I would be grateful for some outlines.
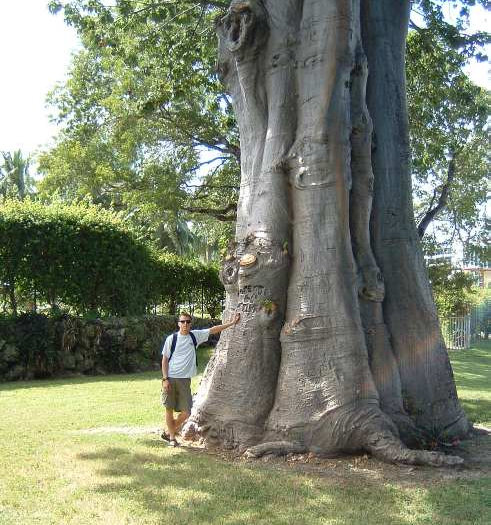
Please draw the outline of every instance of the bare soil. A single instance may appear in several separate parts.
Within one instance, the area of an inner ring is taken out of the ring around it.
[[[465,461],[462,466],[449,468],[445,467],[412,466],[384,463],[368,455],[348,455],[331,458],[324,458],[311,454],[289,454],[283,458],[270,455],[259,459],[251,459],[232,451],[205,448],[201,443],[181,440],[181,447],[190,453],[205,454],[230,462],[264,467],[276,470],[300,473],[337,480],[342,483],[357,479],[362,482],[391,482],[401,486],[420,486],[444,481],[473,480],[491,476],[491,429],[477,427],[479,433],[455,446],[444,450],[445,453],[462,457]],[[154,427],[102,427],[84,430],[82,433],[125,434],[137,437],[152,435],[156,439],[160,439],[161,430]]]
[[[465,460],[464,465],[452,468],[444,467],[414,466],[385,463],[366,454],[357,456],[348,455],[332,458],[325,458],[317,457],[313,454],[289,454],[283,457],[266,456],[260,459],[248,459],[229,452],[204,450],[206,453],[218,456],[229,461],[235,461],[250,464],[267,464],[270,468],[322,477],[338,479],[340,483],[352,481],[355,476],[360,481],[375,482],[392,482],[402,486],[419,486],[443,481],[466,480],[475,480],[491,476],[491,429],[481,429],[482,433],[464,441],[450,450],[446,448],[445,453],[460,456]]]

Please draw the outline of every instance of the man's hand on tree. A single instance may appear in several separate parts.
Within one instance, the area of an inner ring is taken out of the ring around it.
[[[236,325],[240,320],[240,313],[235,313],[234,318],[230,321],[224,324],[215,326],[210,328],[210,332],[208,332],[212,335],[220,333],[224,330],[231,327]]]

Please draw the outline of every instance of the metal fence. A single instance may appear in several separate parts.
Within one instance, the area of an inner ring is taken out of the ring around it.
[[[449,350],[464,350],[471,347],[471,315],[467,315],[464,317],[450,317],[447,319],[442,319],[441,323],[443,338],[445,340],[445,344]]]
[[[457,350],[468,349],[473,344],[479,341],[491,339],[491,297],[486,297],[480,304],[473,307],[468,315],[464,316],[440,319],[441,328],[445,343],[448,349]]]
[[[461,350],[470,348],[471,342],[471,315],[461,317],[453,317],[441,320],[441,325],[443,337],[447,348],[453,350]]]
[[[491,338],[491,297],[487,297],[484,301],[472,309],[470,314],[471,320],[471,334],[472,342],[485,339],[486,340]]]

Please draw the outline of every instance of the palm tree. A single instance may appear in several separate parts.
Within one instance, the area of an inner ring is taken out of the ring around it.
[[[31,161],[30,157],[25,158],[20,150],[16,150],[13,154],[9,152],[2,152],[3,159],[3,163],[0,167],[0,193],[4,198],[9,197],[19,198],[21,200],[33,192],[33,180],[29,173],[29,169]]]

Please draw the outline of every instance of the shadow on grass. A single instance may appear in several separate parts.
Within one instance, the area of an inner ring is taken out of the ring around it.
[[[478,374],[483,374],[489,376],[491,373],[490,369],[491,361],[491,344],[486,342],[477,347],[474,347],[467,350],[451,351],[449,353],[452,365],[458,368],[462,366],[464,370],[470,370]]]
[[[451,360],[460,401],[464,409],[470,420],[476,423],[491,421],[491,346],[490,342],[483,342],[476,348],[460,351],[453,351],[449,354]]]
[[[148,452],[132,453],[122,448],[108,447],[95,453],[79,454],[78,459],[88,462],[96,462],[99,468],[97,474],[106,479],[90,490],[94,493],[122,499],[128,508],[143,508],[146,514],[158,516],[162,523],[170,520],[188,524],[242,524],[257,523],[280,524],[322,524],[327,523],[352,524],[403,524],[425,522],[466,524],[481,522],[482,508],[480,503],[483,491],[479,482],[461,482],[458,490],[447,496],[449,484],[432,485],[426,489],[406,489],[389,484],[379,479],[370,479],[366,473],[356,472],[341,476],[323,477],[271,468],[258,464],[230,463],[191,449],[162,449],[163,444],[153,441],[145,441],[144,446],[151,447]],[[416,500],[414,513],[407,510],[412,497]],[[459,491],[465,491],[467,499],[463,509]],[[451,515],[459,515],[459,521],[447,520]]]
[[[457,385],[467,389],[478,390],[482,390],[491,392],[491,359],[475,357],[459,357],[458,358],[452,357],[452,365]]]
[[[351,485],[339,486],[324,480],[313,480],[307,476],[273,472],[265,469],[223,462],[199,452],[181,449],[177,450],[166,449],[158,454],[155,448],[147,453],[131,454],[123,449],[109,447],[97,453],[79,455],[79,460],[104,462],[104,467],[98,471],[99,475],[109,479],[96,487],[93,492],[132,500],[129,505],[144,508],[146,512],[160,517],[163,522],[170,520],[188,524],[221,523],[239,524],[262,523],[274,524],[299,523],[321,523],[336,519],[336,523],[385,523],[405,523],[400,520],[397,496],[390,488],[377,487],[378,497],[367,500],[368,492],[375,490],[374,486]],[[380,501],[384,504],[381,510]]]

